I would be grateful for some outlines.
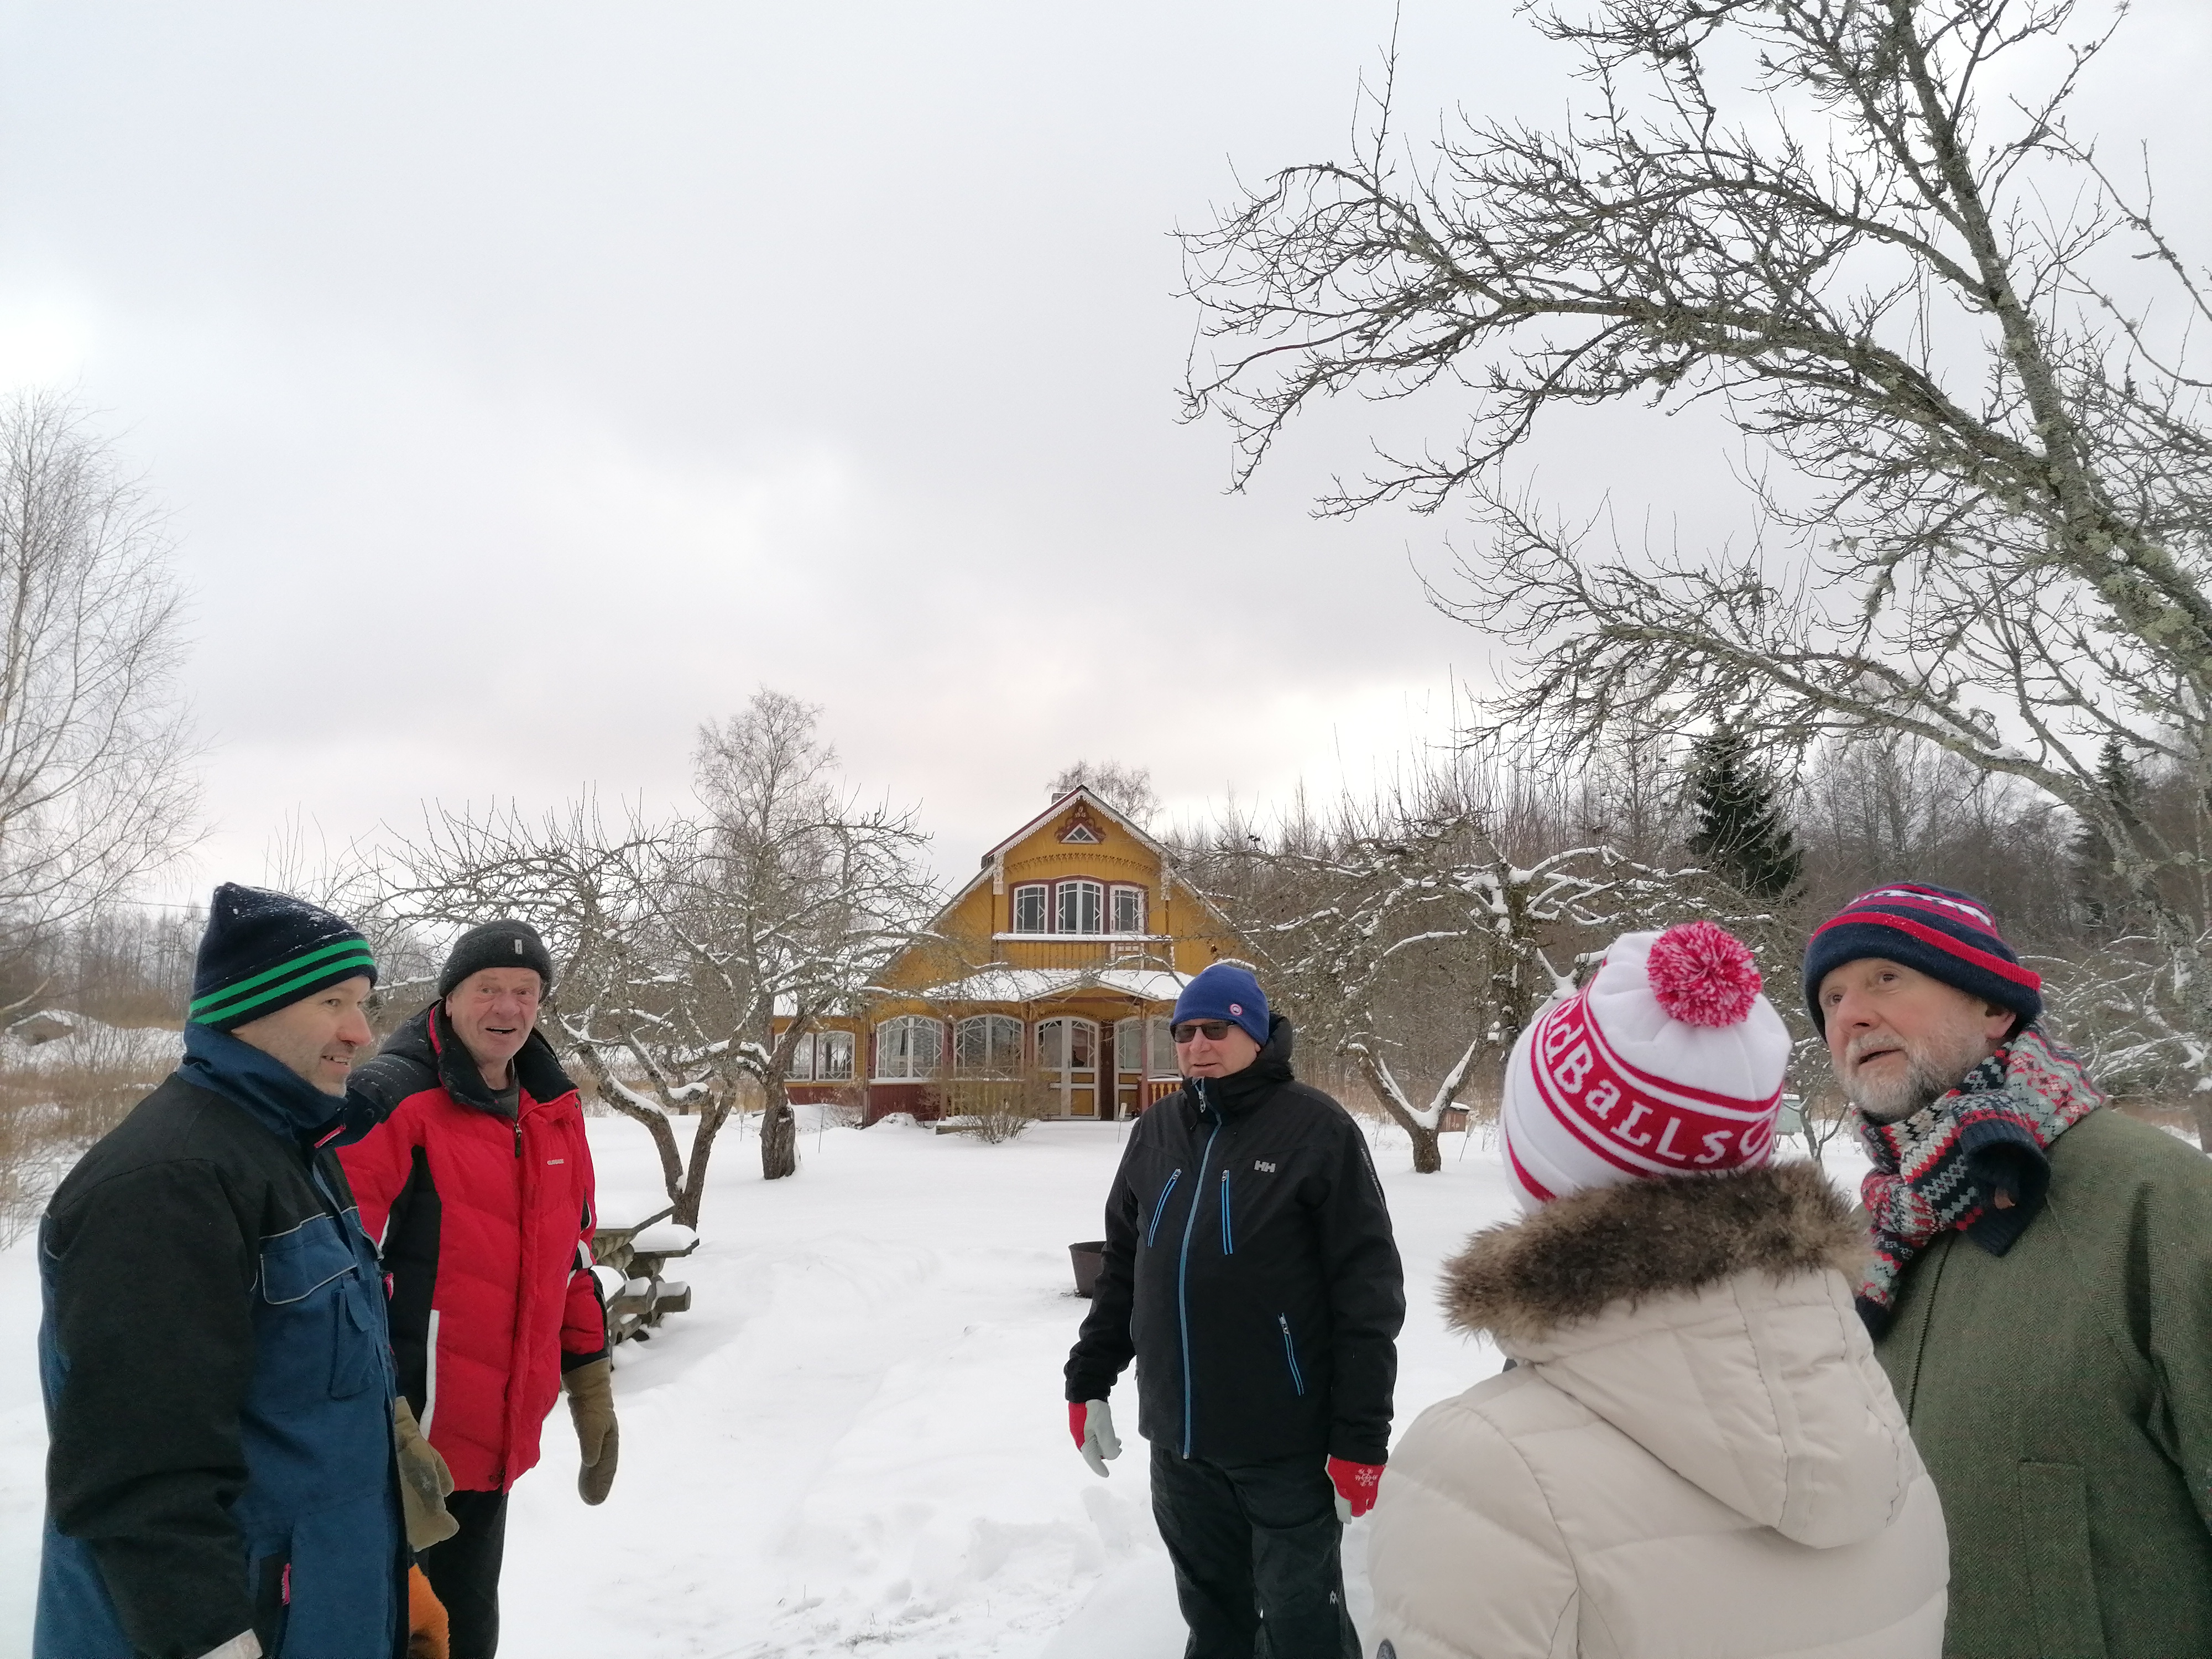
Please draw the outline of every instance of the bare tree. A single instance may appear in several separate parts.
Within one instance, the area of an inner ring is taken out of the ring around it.
[[[1571,804],[1564,794],[1543,803],[1528,787],[1486,788],[1463,768],[1453,773],[1427,770],[1376,803],[1344,799],[1326,824],[1301,809],[1273,837],[1237,824],[1191,866],[1222,884],[1250,943],[1264,955],[1283,999],[1298,1011],[1306,1033],[1353,1065],[1384,1111],[1409,1135],[1416,1172],[1440,1170],[1439,1124],[1486,1061],[1495,1069],[1540,1006],[1573,981],[1568,975],[1620,931],[1709,912],[1699,872],[1662,870],[1630,860],[1605,845],[1535,845],[1540,818],[1555,833],[1567,826]]]
[[[791,1055],[799,1040],[823,1016],[848,1010],[872,977],[927,920],[938,896],[920,860],[927,842],[908,811],[865,804],[836,781],[836,753],[818,738],[818,708],[763,687],[736,717],[702,726],[696,757],[697,787],[708,815],[690,837],[672,907],[695,973],[707,976],[729,1004],[723,1035],[738,1062],[765,1091],[762,1150],[764,1176],[775,1179],[796,1170],[795,1124],[785,1090]],[[771,1033],[778,1013],[791,1022],[779,1041]]]
[[[1080,759],[1057,773],[1049,785],[1049,796],[1055,801],[1078,787],[1086,787],[1143,828],[1148,826],[1161,805],[1148,768],[1125,765],[1113,761],[1096,763]]]
[[[197,839],[195,751],[175,683],[182,642],[179,604],[158,520],[138,488],[118,476],[112,453],[74,408],[52,394],[27,393],[0,405],[0,937],[18,951],[53,927],[97,910]]]
[[[1519,647],[1526,668],[1502,713],[1553,757],[1574,754],[1612,720],[1690,734],[1726,718],[1784,748],[1874,731],[1904,734],[2041,792],[2099,830],[2118,881],[2148,911],[2159,969],[2140,988],[2200,1089],[2212,1089],[2212,945],[2203,932],[2212,883],[2212,587],[2207,586],[2212,445],[2189,330],[2212,319],[2212,288],[2156,227],[2148,183],[2124,187],[2068,119],[2072,96],[2109,35],[2065,0],[1599,0],[1585,12],[1535,14],[1537,28],[1577,55],[1589,99],[1571,134],[1469,121],[1401,164],[1389,131],[1389,102],[1351,159],[1286,169],[1187,246],[1221,363],[1192,382],[1189,404],[1233,421],[1249,474],[1291,416],[1315,398],[1467,392],[1454,437],[1380,463],[1322,503],[1335,513],[1399,498],[1427,510],[1463,497],[1488,532],[1446,606]],[[1504,483],[1500,465],[1559,408],[1633,398],[1669,407],[1704,398],[1741,434],[1764,551],[1711,558],[1620,549]],[[2177,825],[2130,817],[2097,785],[2097,751],[2107,737],[2172,769],[2196,809]]]

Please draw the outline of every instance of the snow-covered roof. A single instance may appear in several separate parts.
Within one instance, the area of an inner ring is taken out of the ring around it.
[[[921,993],[928,1000],[951,1002],[1035,1002],[1094,988],[1150,1001],[1173,1002],[1188,980],[1172,970],[1139,969],[1033,969],[995,966]]]

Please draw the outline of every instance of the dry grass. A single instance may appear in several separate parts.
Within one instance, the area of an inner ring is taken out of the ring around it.
[[[172,1069],[181,1041],[173,1031],[111,1027],[87,1022],[70,1037],[31,1048],[14,1043],[0,1044],[0,1247],[15,1241],[34,1223],[55,1183],[90,1144],[113,1127]]]

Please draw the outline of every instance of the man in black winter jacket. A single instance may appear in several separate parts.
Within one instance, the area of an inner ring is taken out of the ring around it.
[[[1340,1551],[1342,1523],[1371,1506],[1387,1453],[1404,1286],[1388,1213],[1360,1130],[1338,1103],[1292,1079],[1291,1024],[1269,1012],[1258,981],[1243,967],[1217,963],[1186,987],[1173,1018],[1183,1091],[1153,1105],[1133,1132],[1107,1202],[1105,1252],[1092,1305],[1065,1370],[1072,1435],[1095,1471],[1118,1453],[1106,1399],[1132,1357],[1139,1366],[1139,1432],[1152,1443],[1152,1508],[1173,1563],[1193,1659],[1358,1659],[1358,1640],[1344,1607]]]

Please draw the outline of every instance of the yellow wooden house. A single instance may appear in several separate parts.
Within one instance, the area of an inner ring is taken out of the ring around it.
[[[1098,795],[1079,787],[981,856],[980,871],[939,914],[927,936],[890,962],[854,1016],[828,1020],[800,1039],[788,1090],[793,1101],[856,1101],[866,1123],[898,1111],[927,1121],[957,1112],[971,1088],[1022,1083],[1048,1118],[1099,1119],[1132,1116],[1179,1085],[1167,1024],[1182,985],[1213,960],[1242,953],[1231,926],[1216,908],[1176,878],[1170,852]]]

